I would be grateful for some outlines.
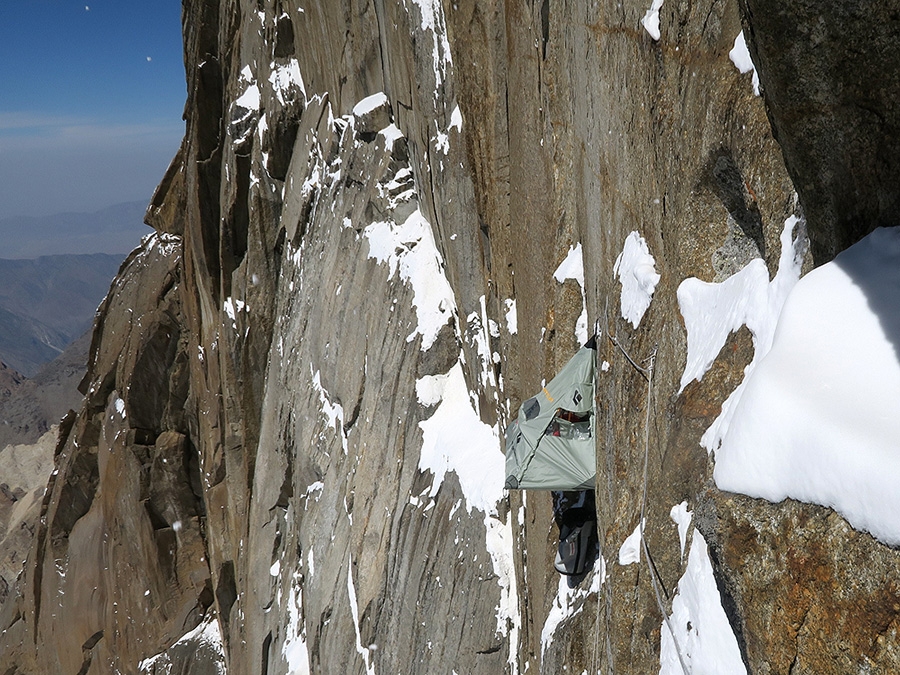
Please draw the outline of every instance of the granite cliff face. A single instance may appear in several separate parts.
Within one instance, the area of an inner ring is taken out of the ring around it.
[[[721,282],[758,257],[777,270],[784,222],[804,208],[819,264],[859,236],[859,220],[819,216],[793,181],[816,182],[813,160],[792,153],[779,121],[781,147],[773,138],[764,101],[728,57],[743,26],[737,3],[668,1],[659,12],[660,40],[647,6],[631,3],[342,2],[332,3],[185,1],[183,15],[188,92],[185,139],[147,211],[156,232],[125,263],[98,315],[80,413],[65,420],[30,557],[0,617],[0,658],[8,674],[141,672],[344,673],[657,672],[678,583],[695,554],[710,562],[714,595],[743,665],[752,673],[890,672],[898,667],[897,553],[826,509],[792,502],[777,504],[719,492],[711,481],[713,460],[699,443],[754,354],[747,329],[733,332],[708,375],[680,389],[687,344],[675,290],[686,277]],[[593,572],[570,590],[551,567],[556,539],[548,493],[503,494],[500,432],[521,403],[563,364],[590,326],[600,327],[597,503],[601,555]],[[640,323],[624,320],[616,261],[631,232],[642,235],[661,278]],[[769,27],[749,1],[743,13],[766,93],[783,85],[791,70],[766,49]],[[582,252],[584,284],[553,272],[575,249]],[[623,545],[644,516],[645,546],[633,565]],[[794,255],[811,268],[802,224],[794,232]],[[809,77],[808,88],[832,86],[826,73]],[[691,553],[670,514],[680,512]],[[865,52],[864,34],[843,38]]]

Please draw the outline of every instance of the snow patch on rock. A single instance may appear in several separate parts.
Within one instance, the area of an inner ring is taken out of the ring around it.
[[[574,279],[579,285],[582,298],[582,311],[576,322],[575,331],[575,337],[579,344],[586,344],[588,337],[587,332],[587,314],[585,290],[583,255],[582,246],[580,242],[570,248],[566,257],[555,270],[553,276],[557,282],[562,283],[568,279]]]
[[[449,135],[441,130],[435,121],[436,133],[432,140],[434,142],[436,149],[442,152],[446,156],[449,152],[450,145],[449,142]],[[441,164],[442,168],[443,164]]]
[[[515,299],[507,299],[503,301],[506,310],[505,315],[507,330],[512,335],[517,334],[517,307]]]
[[[679,581],[677,594],[672,602],[672,614],[661,628],[660,675],[685,675],[678,654],[679,650],[689,671],[692,675],[746,674],[746,669],[743,663],[737,641],[723,609],[704,538],[698,530],[694,528],[686,572]]]
[[[249,111],[258,111],[261,106],[261,99],[259,87],[256,83],[256,79],[249,65],[246,65],[241,71],[239,80],[243,87],[243,91],[234,102],[234,105]]]
[[[606,566],[605,559],[599,555],[593,566],[591,584],[585,589],[582,584],[574,588],[569,588],[567,576],[560,576],[558,591],[544,624],[541,634],[541,650],[542,658],[553,641],[555,633],[561,624],[580,613],[584,607],[584,603],[587,597],[592,594],[598,594],[606,578]]]
[[[500,450],[499,431],[481,421],[465,381],[462,363],[459,359],[447,374],[421,377],[416,384],[417,397],[423,405],[438,405],[430,418],[419,423],[423,436],[419,470],[431,472],[434,477],[429,496],[434,499],[448,470],[457,474],[468,514],[474,508],[483,512],[486,535],[486,548],[500,587],[496,633],[509,636],[511,672],[515,672],[518,632],[521,624],[513,553],[514,538],[509,515],[504,523],[500,518],[496,504],[503,498],[504,455]]]
[[[804,227],[798,217],[792,216],[786,220],[781,236],[781,251],[778,271],[771,283],[765,263],[759,259],[754,260],[738,273],[720,283],[707,283],[695,278],[683,280],[676,293],[687,331],[688,355],[679,393],[694,379],[699,381],[710,367],[730,334],[745,324],[753,336],[754,358],[745,370],[744,380],[722,405],[722,411],[700,440],[709,453],[716,450],[726,434],[735,408],[742,395],[747,379],[771,347],[777,321],[786,298],[799,279],[803,254],[807,243]],[[793,237],[795,229],[799,232]]]
[[[279,65],[273,64],[268,78],[277,99],[282,106],[295,99],[296,93],[300,93],[305,103],[306,97],[305,86],[297,59],[292,57],[287,63]]]
[[[367,675],[375,675],[374,664],[370,662],[371,656],[372,646],[366,647],[362,645],[359,618],[359,612],[357,598],[355,588],[353,581],[353,571],[352,556],[348,557],[347,578],[347,589],[355,633],[356,641],[356,650],[363,658]]]
[[[249,309],[244,301],[230,297],[227,297],[223,303],[223,310],[231,321],[233,329],[237,331],[237,314],[243,311],[249,311]]]
[[[357,117],[361,117],[379,108],[388,104],[388,98],[384,92],[378,92],[360,100],[352,109],[352,114]]]
[[[580,242],[570,247],[566,257],[560,264],[554,272],[553,277],[557,282],[562,283],[567,279],[572,279],[578,282],[580,286],[584,287],[584,272],[582,246]]]
[[[466,341],[477,353],[480,361],[479,384],[484,392],[493,391],[496,398],[497,392],[497,382],[494,367],[494,360],[490,345],[490,337],[500,337],[495,323],[487,317],[486,296],[482,295],[480,299],[480,312],[472,312],[466,319]],[[471,395],[473,406],[476,412],[480,412],[479,398]]]
[[[463,121],[459,105],[456,105],[451,114],[451,119],[450,123],[448,127],[448,131],[455,128],[459,134],[462,130],[462,125]]]
[[[209,654],[216,672],[220,675],[226,675],[224,648],[218,621],[214,613],[210,612],[207,616],[197,627],[185,634],[174,643],[169,649],[181,645],[190,644],[199,652],[203,650]],[[167,650],[157,655],[146,658],[137,665],[140,673],[151,673],[168,672],[172,669],[173,664]]]
[[[396,125],[392,123],[383,129],[379,131],[379,134],[385,138],[386,150],[391,151],[395,142],[405,136]]]
[[[688,505],[686,500],[672,507],[670,511],[670,517],[677,526],[678,531],[681,555],[683,559],[686,543],[687,533],[692,520],[691,514],[688,510]]]
[[[663,4],[664,0],[653,0],[651,6],[647,11],[641,21],[642,25],[650,36],[656,41],[660,40],[661,35],[660,30],[660,24],[659,11]]]
[[[517,673],[518,655],[517,651],[519,631],[521,627],[514,560],[513,537],[511,517],[507,516],[506,522],[501,522],[495,509],[485,514],[484,523],[486,530],[486,549],[491,558],[494,572],[497,576],[501,591],[499,604],[496,608],[496,616],[497,624],[495,630],[497,634],[507,636],[509,647],[508,662],[511,674]]]
[[[282,655],[288,667],[288,675],[310,675],[308,646],[306,640],[306,632],[303,617],[303,607],[301,581],[301,574],[299,570],[293,574],[288,598],[287,611],[287,624],[285,628],[285,638],[282,647]]]
[[[897,477],[900,473],[900,417],[897,413],[900,384],[900,228],[879,229],[799,281],[785,301],[767,354],[745,378],[744,389],[716,454],[715,481],[720,488],[778,502],[788,497],[836,509],[856,528],[864,529],[891,546],[900,544],[900,493],[897,489]]]
[[[759,77],[746,44],[744,32],[742,30],[735,39],[733,47],[729,53],[729,58],[742,75],[752,71],[752,85],[756,96],[760,96],[759,83]]]
[[[166,257],[172,256],[180,253],[182,242],[181,236],[172,234],[156,232],[152,232],[144,236],[141,243],[144,250],[139,253],[139,256],[143,258],[155,249],[161,256]]]
[[[641,523],[639,523],[634,530],[625,540],[621,546],[618,553],[618,560],[620,565],[624,566],[639,563],[641,554]]]
[[[660,278],[655,268],[655,261],[644,238],[634,230],[627,237],[622,251],[617,258],[614,267],[614,273],[619,279],[622,286],[620,300],[622,317],[637,328],[651,302],[653,294]]]
[[[400,279],[411,286],[414,294],[413,302],[417,317],[417,327],[406,339],[411,342],[418,334],[422,336],[421,351],[427,351],[433,344],[439,331],[456,313],[455,297],[443,271],[443,260],[437,249],[430,224],[417,208],[404,222],[399,224],[387,221],[376,222],[366,227],[363,233],[369,244],[369,257],[389,266],[389,280],[399,272]]]
[[[348,442],[347,435],[344,429],[344,411],[341,404],[333,402],[327,391],[323,387],[321,383],[320,371],[316,370],[312,375],[312,385],[319,398],[322,413],[326,419],[328,427],[334,428],[337,434],[340,436],[344,455],[348,454]],[[309,369],[312,370],[312,364]]]
[[[471,402],[461,363],[457,362],[440,382],[432,380],[430,386],[436,388],[428,395],[433,402],[437,396],[437,389],[441,384],[440,403],[431,417],[419,423],[424,439],[418,468],[434,473],[434,478],[430,496],[435,497],[447,471],[454,471],[459,478],[468,513],[474,507],[486,513],[494,512],[497,502],[503,497],[504,456],[500,449],[500,442],[497,430],[481,421]]]
[[[452,63],[451,51],[447,34],[445,18],[440,0],[407,0],[406,8],[408,12],[410,3],[418,8],[421,19],[420,27],[423,32],[427,31],[431,33],[433,41],[433,58],[436,90],[434,98],[438,97],[438,89],[446,78],[447,69]]]

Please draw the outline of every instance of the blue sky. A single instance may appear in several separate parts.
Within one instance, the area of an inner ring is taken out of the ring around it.
[[[178,147],[184,128],[181,118],[185,97],[179,0],[73,2],[66,0],[1,0],[0,11],[0,218],[19,215],[45,215],[65,211],[96,211],[114,203],[149,199]]]

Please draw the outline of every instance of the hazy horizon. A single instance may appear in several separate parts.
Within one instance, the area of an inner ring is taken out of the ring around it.
[[[88,211],[67,211],[39,216],[28,215],[0,217],[0,259],[12,260],[36,258],[51,255],[77,255],[98,253],[115,254],[127,254],[139,244],[142,237],[152,231],[142,221],[149,200],[136,200],[114,204],[100,209]]]

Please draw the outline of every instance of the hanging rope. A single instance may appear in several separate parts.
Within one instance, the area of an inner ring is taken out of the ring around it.
[[[652,391],[653,377],[658,345],[654,345],[644,367],[638,364],[607,328],[606,333],[612,343],[625,357],[632,366],[644,377],[647,382],[644,440],[644,456],[640,518],[639,526],[641,547],[645,558],[656,602],[673,641],[680,665],[684,675],[692,675],[685,661],[681,648],[663,601],[662,583],[654,566],[645,535],[646,509],[648,494],[649,472],[649,436],[650,416],[652,405]]]
[[[657,603],[666,625],[671,635],[682,670],[685,675],[690,675],[690,671],[684,659],[678,640],[662,599],[661,583],[651,557],[648,544],[645,535],[646,509],[648,492],[649,442],[649,435],[650,413],[652,405],[652,388],[654,368],[658,345],[655,345],[651,351],[646,372],[647,382],[647,393],[644,438],[644,454],[643,481],[640,526],[640,540],[647,564],[652,586]]]
[[[595,632],[597,635],[593,641],[591,661],[591,674],[595,675],[599,672],[597,668],[599,635],[600,619],[601,590],[605,598],[609,594],[604,589],[598,589],[596,604],[595,627]],[[594,402],[595,410],[597,407],[597,398],[598,394],[596,362],[593,375]],[[595,322],[594,339],[598,338],[601,335],[598,318]],[[602,550],[600,556],[602,563],[605,577],[605,562],[602,558]],[[594,418],[595,432],[597,421],[595,414]],[[595,434],[595,444],[596,442],[596,432]]]
[[[599,675],[600,671],[598,667],[598,652],[600,640],[601,622],[601,595],[604,602],[606,611],[604,615],[605,619],[605,646],[607,657],[607,664],[606,668],[608,675],[614,675],[615,670],[612,656],[613,652],[609,624],[613,609],[612,604],[611,581],[605,573],[605,561],[602,557],[602,550],[601,557],[604,561],[604,576],[607,576],[602,585],[602,589],[598,591],[595,618],[595,638],[593,642],[591,665],[592,675]],[[595,339],[603,336],[599,317],[595,320],[594,333]],[[595,404],[599,410],[597,399],[600,390],[597,386],[597,368],[594,372],[594,388]]]

